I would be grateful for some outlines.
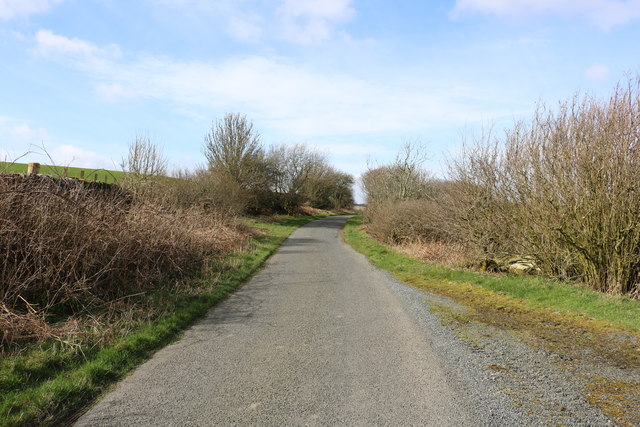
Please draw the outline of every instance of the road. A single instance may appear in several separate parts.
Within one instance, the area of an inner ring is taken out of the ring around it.
[[[340,240],[339,232],[347,217],[331,217],[310,223],[294,232],[259,274],[230,298],[213,309],[206,318],[186,332],[184,338],[160,351],[123,381],[78,421],[77,425],[132,425],[421,425],[454,426],[483,424],[465,403],[465,394],[450,381],[427,332],[414,319],[401,301],[388,287],[389,276],[378,270]]]

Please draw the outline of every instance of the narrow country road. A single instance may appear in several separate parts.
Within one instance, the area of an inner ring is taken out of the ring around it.
[[[212,310],[204,320],[187,331],[184,338],[162,350],[127,378],[78,421],[77,425],[154,425],[413,425],[452,426],[494,424],[499,420],[480,419],[464,390],[448,377],[429,335],[408,312],[402,301],[389,288],[389,276],[378,270],[340,240],[339,232],[347,217],[331,217],[316,221],[295,231],[257,276],[230,298]]]

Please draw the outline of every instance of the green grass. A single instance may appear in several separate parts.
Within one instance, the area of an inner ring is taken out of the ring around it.
[[[458,291],[469,292],[458,285],[471,285],[472,289],[488,291],[495,294],[521,301],[531,308],[544,308],[565,313],[584,316],[613,325],[640,334],[640,302],[624,296],[610,296],[576,285],[533,276],[499,275],[456,270],[441,266],[428,264],[399,253],[376,241],[360,228],[361,217],[354,217],[348,221],[344,232],[345,240],[359,252],[363,253],[373,264],[392,273],[395,277],[410,284],[444,290],[453,295]]]
[[[66,176],[76,178],[82,178],[89,181],[96,181],[112,183],[120,183],[126,175],[126,172],[121,171],[98,169],[82,168],[59,166],[41,165],[40,172],[42,174],[60,177],[65,176],[65,169],[67,169]],[[13,173],[26,173],[28,164],[22,163],[16,163],[0,162],[0,172]]]
[[[181,332],[203,316],[213,306],[227,297],[250,278],[293,230],[318,217],[280,217],[278,222],[264,223],[257,219],[247,220],[252,226],[262,229],[263,233],[255,237],[250,250],[229,255],[227,264],[235,267],[222,269],[208,293],[189,296],[176,296],[172,304],[172,314],[138,327],[130,333],[104,348],[87,348],[81,352],[57,348],[55,342],[17,356],[0,358],[0,426],[25,425],[56,425],[66,422],[94,400],[114,383],[151,356],[154,352],[178,338]]]

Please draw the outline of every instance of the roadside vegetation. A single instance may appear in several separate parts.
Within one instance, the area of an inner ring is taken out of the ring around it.
[[[554,108],[540,103],[532,119],[519,121],[501,136],[488,131],[466,147],[459,157],[450,162],[448,176],[439,180],[432,177],[422,168],[425,152],[418,144],[407,144],[392,164],[370,168],[361,178],[368,204],[363,215],[369,232],[383,242],[400,245],[429,261],[476,268],[486,271],[506,271],[535,274],[580,283],[592,289],[614,295],[640,296],[640,150],[638,146],[640,115],[640,77],[618,86],[608,99],[577,95]]]
[[[212,179],[217,180],[242,204],[242,208],[249,213],[259,213],[275,211],[283,211],[293,215],[304,203],[317,208],[336,210],[351,208],[354,202],[352,193],[353,177],[337,170],[330,165],[325,155],[303,144],[274,146],[267,150],[262,143],[261,139],[245,116],[235,113],[231,113],[214,123],[206,136],[203,152],[207,160],[208,171]]]
[[[500,295],[534,308],[548,309],[553,312],[583,316],[594,320],[594,324],[601,322],[620,329],[631,331],[640,337],[640,302],[627,296],[612,296],[567,282],[558,281],[537,276],[502,273],[490,274],[454,268],[439,264],[427,263],[413,256],[401,252],[398,247],[393,247],[379,242],[367,233],[367,227],[362,225],[362,217],[357,217],[349,220],[344,232],[345,240],[358,251],[366,255],[373,264],[392,273],[400,280],[406,283],[426,288],[464,302],[472,302],[477,296]],[[640,368],[640,353],[635,349],[637,363]],[[505,308],[504,304],[497,304],[497,310]],[[618,351],[614,346],[611,351]]]
[[[250,277],[293,229],[333,209],[347,209],[352,205],[351,177],[332,168],[324,156],[304,145],[264,149],[257,134],[244,116],[231,114],[214,124],[202,147],[209,165],[201,170],[176,172],[174,177],[167,177],[167,161],[161,149],[146,137],[136,137],[122,161],[118,184],[71,179],[59,174],[46,175],[0,174],[0,349],[0,425],[58,424],[69,419],[113,383],[163,345],[176,338],[180,332]]]

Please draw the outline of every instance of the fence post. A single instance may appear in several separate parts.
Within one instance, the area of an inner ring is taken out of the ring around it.
[[[40,164],[36,162],[32,162],[28,164],[27,173],[27,174],[31,175],[34,174],[38,174],[40,169]]]
[[[84,170],[80,170],[80,179],[84,179],[84,174],[85,176]]]

